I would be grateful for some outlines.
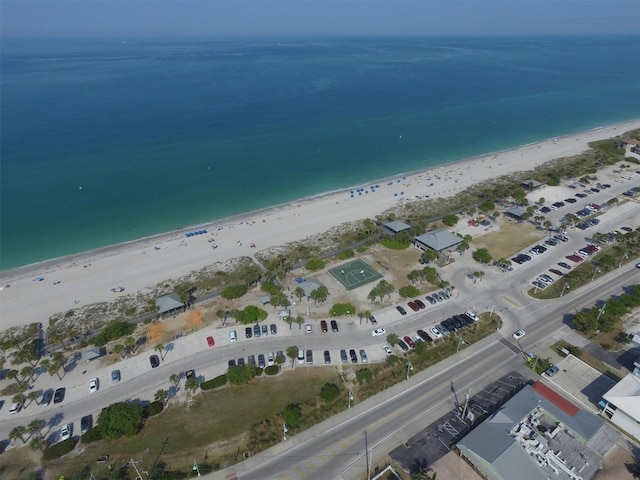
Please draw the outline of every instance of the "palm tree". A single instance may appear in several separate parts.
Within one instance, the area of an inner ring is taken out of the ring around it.
[[[296,346],[290,346],[286,348],[286,356],[292,360],[292,368],[294,364],[294,362],[295,358],[296,359],[298,352],[298,347]]]
[[[118,343],[113,346],[113,352],[120,355],[122,359],[124,358],[125,354],[125,348],[123,344]]]
[[[168,394],[167,390],[163,389],[160,389],[155,392],[154,396],[154,400],[157,401],[162,401],[165,406],[168,398]]]
[[[48,372],[52,377],[54,372],[57,375],[61,381],[62,378],[59,373],[60,368],[64,367],[65,359],[63,353],[58,351],[54,353],[47,365],[49,365]],[[66,373],[64,369],[62,370]]]
[[[36,401],[37,405],[39,405],[38,398],[39,395],[37,391],[33,390],[31,390],[27,395],[26,399],[27,398],[30,402]]]
[[[11,379],[15,380],[19,387],[22,388],[22,380],[19,378],[17,369],[16,371],[13,369],[8,372],[7,373],[7,377]]]
[[[21,369],[20,374],[23,378],[23,381],[29,379],[27,380],[32,381],[35,370],[31,365],[27,365]]]
[[[26,432],[28,432],[30,436],[31,437],[32,437],[36,434],[41,437],[41,432],[42,428],[46,425],[45,421],[41,419],[38,419],[31,421],[27,427],[26,428]]]
[[[194,391],[198,388],[199,384],[197,378],[191,377],[186,380],[185,385],[185,389],[188,391]]]
[[[172,384],[177,388],[179,384],[180,378],[177,374],[172,374],[169,379]]]
[[[294,290],[293,294],[297,297],[299,301],[305,296],[305,292],[303,288],[302,287],[298,287]]]
[[[12,397],[12,402],[15,403],[24,404],[26,397],[24,393],[18,393]]]
[[[129,352],[135,353],[134,346],[135,348],[135,343],[136,343],[134,338],[130,336],[129,336],[124,339],[124,345],[128,352]]]
[[[387,342],[390,346],[394,346],[398,344],[399,342],[399,338],[397,334],[393,333],[387,336]]]
[[[159,342],[154,347],[154,351],[155,351],[161,354],[161,359],[164,360],[165,345],[163,343]]]
[[[32,450],[39,450],[43,453],[47,445],[45,440],[44,439],[41,435],[39,435],[37,436],[32,437],[29,443],[29,448]]]
[[[304,318],[302,316],[298,316],[295,318],[295,322],[299,325],[299,329],[301,329],[301,327],[304,322]]]
[[[25,443],[24,436],[25,432],[26,434],[26,428],[23,426],[15,426],[9,433],[9,438],[13,441],[20,439],[23,443],[24,444]]]

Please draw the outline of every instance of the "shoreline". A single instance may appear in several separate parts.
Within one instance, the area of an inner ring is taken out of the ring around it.
[[[633,129],[640,128],[640,118],[624,122],[489,153],[362,183],[346,188],[322,193],[261,209],[122,243],[40,262],[1,272],[0,308],[4,328],[48,319],[51,315],[94,303],[114,301],[117,297],[110,288],[125,287],[124,295],[135,294],[166,280],[179,278],[208,265],[244,256],[252,257],[255,252],[279,246],[325,232],[338,225],[375,216],[401,202],[427,198],[433,199],[450,197],[479,182],[520,171],[529,170],[555,159],[575,155],[586,150],[589,142],[614,137]],[[185,232],[207,228],[207,234],[185,238]],[[34,282],[36,276],[45,278]]]
[[[192,230],[217,228],[216,226],[223,226],[244,221],[246,219],[261,215],[266,215],[278,210],[326,198],[331,196],[344,194],[357,189],[367,188],[374,184],[386,183],[401,178],[412,177],[442,168],[449,168],[476,161],[490,159],[547,143],[596,133],[600,131],[620,128],[626,131],[631,129],[640,128],[640,118],[619,123],[597,127],[571,134],[564,135],[524,144],[511,148],[484,153],[470,157],[458,159],[435,166],[408,171],[381,178],[369,180],[347,187],[323,192],[278,204],[205,222],[122,242],[40,261],[5,270],[0,270],[0,282],[4,283],[8,279],[18,279],[39,272],[50,270],[52,266],[59,266],[85,259],[89,261],[92,257],[116,253],[120,250],[138,245],[142,247],[147,242],[156,243],[173,237],[178,234]]]

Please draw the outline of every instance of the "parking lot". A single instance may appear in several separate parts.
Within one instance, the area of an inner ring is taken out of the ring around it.
[[[551,378],[546,375],[541,376],[544,381],[552,384],[553,388],[566,393],[568,397],[577,401],[586,409],[594,413],[598,413],[598,402],[602,399],[602,395],[615,385],[614,381],[593,368],[573,355],[570,355],[555,363],[560,370]]]

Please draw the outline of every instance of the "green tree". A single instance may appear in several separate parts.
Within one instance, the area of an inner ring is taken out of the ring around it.
[[[120,358],[124,358],[125,354],[125,350],[126,350],[124,345],[120,343],[116,344],[115,344],[112,349],[114,353],[118,354],[122,357]]]
[[[489,251],[485,248],[480,248],[475,251],[474,251],[472,255],[473,259],[481,263],[487,264],[491,262],[492,258],[492,257]]]
[[[12,398],[12,402],[15,403],[24,404],[26,400],[26,395],[23,393],[16,393]]]
[[[301,410],[298,404],[294,404],[288,405],[283,413],[283,417],[284,421],[289,428],[298,428],[301,423]]]
[[[293,294],[297,297],[299,301],[305,296],[305,292],[303,288],[302,287],[298,287],[294,290]]]
[[[318,303],[323,304],[327,299],[329,294],[328,290],[326,286],[322,285],[316,289],[312,290],[310,294],[310,298],[317,304]]]
[[[320,396],[325,402],[329,403],[335,400],[340,394],[340,390],[338,386],[332,383],[326,383],[321,389]]]
[[[127,336],[124,340],[124,345],[127,351],[135,353],[134,346],[135,348],[135,339],[131,336]]]
[[[392,347],[399,344],[399,337],[397,334],[393,333],[387,335],[387,343]]]
[[[164,360],[165,345],[161,342],[154,344],[154,351],[155,351],[161,354],[161,359]]]
[[[228,368],[227,374],[227,378],[229,383],[235,385],[243,385],[249,383],[253,378],[255,374],[255,368],[253,365],[246,364],[242,365],[238,365],[234,366]]]
[[[34,451],[37,450],[44,452],[47,446],[47,444],[43,437],[41,435],[37,435],[32,437],[29,443],[29,448]]]
[[[188,378],[185,382],[185,389],[188,391],[194,391],[198,388],[199,384],[197,378],[191,377],[193,378]]]
[[[10,440],[14,441],[19,439],[20,440],[21,440],[23,444],[25,443],[24,436],[27,432],[27,429],[23,426],[16,426],[9,432],[9,436]]]
[[[294,321],[295,321],[295,323],[299,325],[299,329],[301,329],[302,324],[305,322],[304,318],[301,316],[297,316]]]
[[[227,300],[243,297],[242,296],[247,293],[248,289],[246,285],[236,285],[227,287],[222,291],[221,296]]]
[[[404,298],[417,297],[420,293],[420,292],[415,286],[411,285],[407,285],[402,287],[399,289],[399,294]]]
[[[102,410],[98,417],[98,427],[103,438],[113,440],[125,436],[132,436],[137,433],[143,419],[143,408],[140,404],[119,402],[119,403],[112,404]]]
[[[298,347],[296,346],[290,346],[286,348],[286,355],[292,362],[292,367],[294,366],[294,362],[297,357],[298,351]]]
[[[40,419],[36,419],[32,421],[31,421],[26,428],[26,432],[33,438],[35,436],[40,436],[41,438],[41,430],[45,427],[46,423],[44,420]]]
[[[172,384],[177,388],[179,384],[180,380],[180,376],[176,374],[171,374],[169,379]]]
[[[164,406],[165,405],[166,405],[168,398],[168,394],[167,390],[163,389],[160,389],[155,392],[154,396],[154,400],[157,401],[162,402]]]
[[[20,370],[20,374],[23,378],[23,381],[32,381],[33,379],[33,375],[35,371],[34,367],[30,365],[26,365]]]
[[[427,249],[422,253],[421,257],[425,263],[429,263],[434,261],[438,259],[439,255],[437,251],[431,249]]]
[[[26,397],[29,401],[29,403],[36,401],[36,404],[39,405],[39,404],[38,398],[39,394],[37,391],[33,390],[30,391],[29,391]]]
[[[449,226],[453,226],[456,225],[459,220],[459,218],[454,214],[448,214],[443,217],[442,221],[445,225]]]

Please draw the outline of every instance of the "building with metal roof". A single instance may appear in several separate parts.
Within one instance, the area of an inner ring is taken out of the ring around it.
[[[185,306],[180,300],[178,293],[173,293],[156,299],[156,303],[157,313],[160,315],[165,315],[176,312],[179,310],[183,310]]]
[[[523,215],[527,213],[526,209],[522,207],[513,207],[506,209],[504,212],[505,215],[521,220]]]
[[[525,188],[525,189],[532,190],[539,188],[543,184],[533,179],[528,179],[522,182],[521,181],[521,186]]]
[[[601,455],[589,447],[589,443],[605,424],[603,420],[578,408],[541,382],[537,382],[524,388],[460,441],[456,446],[462,455],[490,480],[545,480],[552,477],[556,479],[575,479],[574,473],[581,469],[580,477],[586,479],[594,475],[601,460]]]
[[[640,375],[629,373],[604,395],[601,404],[604,407],[602,411],[614,424],[640,441]]]
[[[415,238],[414,245],[422,250],[431,249],[440,252],[450,249],[456,246],[464,240],[453,233],[443,229],[439,229],[428,232]]]
[[[384,223],[383,226],[394,233],[398,233],[403,231],[410,230],[410,225],[400,221],[392,221],[390,222]]]

